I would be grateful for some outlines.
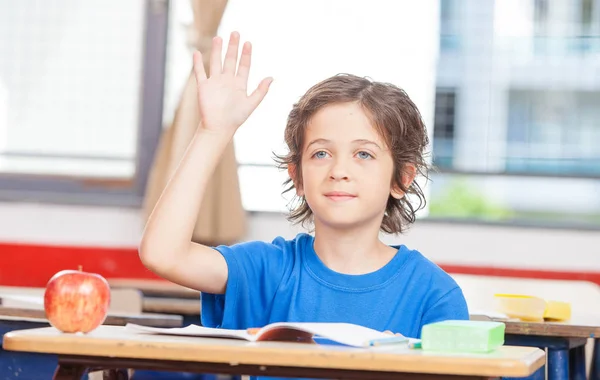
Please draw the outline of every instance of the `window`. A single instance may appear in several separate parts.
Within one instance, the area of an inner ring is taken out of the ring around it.
[[[459,5],[460,0],[440,0],[439,7],[440,5],[440,42],[439,49],[442,51],[453,51],[460,48],[460,17],[458,13],[461,9]]]
[[[534,11],[533,24],[535,35],[535,49],[537,54],[545,55],[562,54],[600,54],[600,44],[597,38],[600,31],[600,1],[596,0],[534,0],[533,13]]]
[[[433,163],[437,168],[452,167],[453,150],[454,146],[455,112],[456,95],[454,91],[450,89],[437,88],[435,102],[434,137],[433,146],[434,154]]]
[[[600,141],[600,111],[597,106],[600,102],[600,92],[536,91],[522,91],[516,90],[510,92],[508,132],[508,143],[506,170],[510,172],[549,173],[588,176],[600,176],[600,146],[596,143]]]
[[[580,15],[580,21],[584,30],[588,30],[593,28],[594,17],[594,6],[596,2],[593,0],[581,0]]]
[[[0,198],[129,205],[140,205],[146,178],[161,128],[162,94],[162,81],[164,70],[167,5],[166,1],[136,0],[123,2],[116,0],[92,0],[84,2],[61,0],[45,2],[25,0],[3,2],[0,11]]]
[[[600,151],[597,146],[600,136],[600,79],[597,74],[600,34],[590,27],[581,43],[584,26],[597,20],[597,1],[576,0],[498,0],[463,3],[461,12],[462,19],[461,50],[440,55],[438,63],[435,134],[433,147],[438,170],[432,177],[429,218],[526,225],[589,228],[600,228]],[[453,97],[453,114],[452,135],[448,136],[448,119],[444,105],[448,104],[447,88],[452,88],[458,96]],[[447,157],[448,146],[452,146],[451,157]]]
[[[546,33],[547,24],[548,18],[548,10],[549,4],[548,4],[550,0],[534,0],[534,20],[536,28],[538,34],[542,34]]]

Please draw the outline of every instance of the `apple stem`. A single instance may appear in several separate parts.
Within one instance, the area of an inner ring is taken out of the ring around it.
[[[82,271],[82,265],[79,265],[78,268],[79,271]]]

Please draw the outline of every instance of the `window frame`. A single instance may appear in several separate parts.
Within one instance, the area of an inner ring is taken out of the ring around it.
[[[147,181],[163,126],[164,81],[165,77],[169,10],[169,0],[145,0],[144,28],[140,94],[140,101],[137,144],[135,160],[135,172],[132,178],[127,179],[109,178],[98,178],[20,173],[0,173],[0,201],[30,201],[43,203],[122,206],[138,207],[142,204]]]

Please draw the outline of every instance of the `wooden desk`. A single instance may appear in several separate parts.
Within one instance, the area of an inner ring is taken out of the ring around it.
[[[37,287],[16,287],[0,286],[0,305],[10,307],[43,308],[45,288]],[[111,312],[121,312],[142,313],[142,293],[136,289],[118,288],[120,289],[111,289],[111,296],[109,310]]]
[[[168,297],[175,298],[184,298],[199,299],[201,292],[164,280],[140,279],[112,278],[107,280],[111,288],[112,289],[125,288],[136,289],[142,292],[144,296]]]
[[[506,326],[506,334],[544,336],[553,337],[580,338],[591,338],[600,337],[600,316],[596,319],[590,317],[585,319],[581,318],[566,322],[526,322],[508,321],[504,322]]]
[[[465,378],[484,378],[505,376],[521,377],[530,375],[544,364],[545,359],[543,350],[530,347],[502,347],[497,351],[487,354],[439,354],[403,348],[387,348],[379,351],[338,346],[324,346],[311,344],[270,342],[252,343],[229,339],[216,339],[134,333],[121,326],[108,326],[104,325],[86,335],[63,334],[52,328],[42,328],[8,332],[4,337],[4,350],[56,354],[60,357],[56,378],[67,379],[69,374],[79,374],[87,368],[129,368],[210,373],[260,374],[267,376],[286,376],[359,379],[405,378],[426,379],[456,379],[455,375]]]
[[[177,314],[187,316],[199,316],[201,311],[201,302],[199,297],[195,299],[170,298],[164,297],[145,297],[142,301],[142,308],[144,312],[172,314]]]
[[[586,380],[585,344],[588,338],[596,338],[600,336],[600,318],[576,318],[567,322],[506,322],[506,344],[544,347],[548,348],[548,380],[566,380],[570,379],[581,380]],[[598,372],[598,340],[594,339],[595,348],[592,360],[592,370],[590,374],[590,380],[596,380],[600,378]]]
[[[8,352],[0,348],[0,379],[12,379],[15,375],[15,368],[20,368],[19,377],[26,379],[50,378],[57,365],[58,359],[56,355],[21,352]],[[50,327],[49,321],[45,317],[45,311],[40,309],[0,307],[0,342],[3,335],[12,331],[45,327]],[[114,325],[124,325],[128,323],[136,323],[150,326],[163,327],[180,327],[183,323],[182,316],[158,314],[134,314],[109,312],[105,324]]]
[[[0,379],[47,379],[51,377],[57,366],[58,361],[58,357],[55,355],[10,351],[5,351],[0,347]],[[8,316],[0,316],[0,342],[5,334],[11,331],[35,328],[50,327],[48,319],[14,317]]]
[[[585,356],[585,346],[588,338],[594,338],[594,356],[592,360],[592,369],[590,375],[590,380],[600,380],[599,368],[600,356],[600,350],[597,337],[600,337],[600,317],[577,317],[567,322],[540,322],[500,321],[505,323],[505,343],[511,345],[541,347],[548,348],[548,380],[586,379]]]
[[[181,315],[183,319],[182,325],[196,324],[200,324],[201,303],[200,296],[200,292],[163,280],[125,279],[108,279],[109,283],[114,292],[116,290],[134,289],[142,293],[141,310],[146,313],[157,313]]]
[[[104,324],[111,325],[124,325],[128,323],[134,323],[148,326],[163,327],[181,327],[183,323],[183,317],[178,315],[162,314],[141,313],[143,314],[120,312],[122,313],[109,312],[105,321]],[[43,309],[35,308],[17,308],[0,306],[0,316],[42,320],[46,320],[45,312]]]
[[[141,305],[142,311],[148,313],[155,313],[174,314],[183,316],[183,325],[196,324],[200,323],[201,303],[200,299],[201,295],[200,292],[163,280],[131,279],[109,279],[109,284],[113,290],[135,289],[143,294]]]

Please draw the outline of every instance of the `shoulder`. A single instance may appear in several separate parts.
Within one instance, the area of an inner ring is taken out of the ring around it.
[[[407,250],[409,255],[408,264],[410,269],[412,280],[416,283],[423,289],[426,305],[432,307],[436,304],[443,301],[448,298],[455,299],[457,302],[464,303],[464,296],[460,287],[453,277],[432,261],[416,250],[412,250],[404,246],[402,247]]]
[[[314,239],[314,237],[306,233],[299,233],[292,239],[286,239],[282,237],[278,237],[273,240],[270,244],[278,248],[279,249],[287,251],[287,252],[300,253],[307,249],[307,247],[312,246]]]
[[[411,255],[415,279],[425,290],[423,296],[425,314],[423,318],[423,323],[429,323],[442,320],[453,319],[468,319],[469,317],[467,304],[462,290],[452,276],[446,272],[436,264],[417,251],[411,249]]]
[[[435,288],[439,287],[448,289],[453,288],[457,288],[458,286],[457,282],[445,271],[442,268],[426,257],[419,251],[410,249],[404,245],[400,247],[409,255],[408,263],[411,267],[414,276],[418,276],[420,281],[427,281],[430,287]]]

